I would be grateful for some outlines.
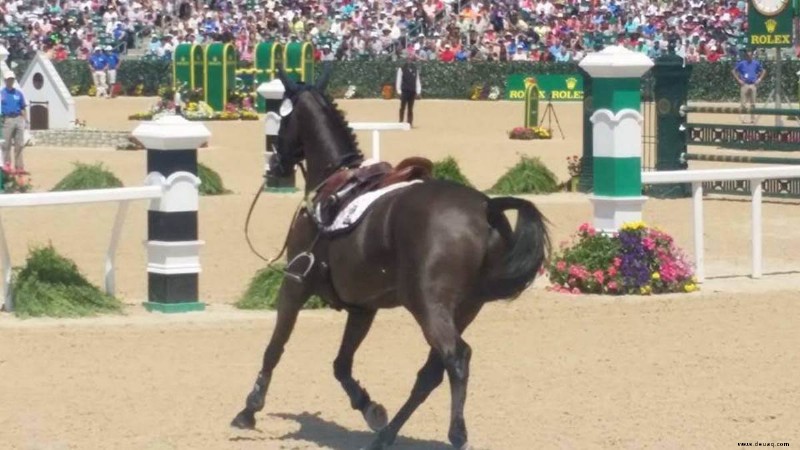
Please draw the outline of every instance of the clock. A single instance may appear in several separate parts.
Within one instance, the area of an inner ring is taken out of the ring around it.
[[[782,12],[789,4],[791,0],[751,0],[751,5],[755,10],[763,15],[768,16],[773,16],[778,14]]]

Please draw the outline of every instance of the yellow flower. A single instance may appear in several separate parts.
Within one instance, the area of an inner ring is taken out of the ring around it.
[[[650,295],[652,291],[652,289],[650,285],[646,285],[640,288],[640,294],[643,295]]]
[[[698,289],[696,285],[693,283],[688,283],[684,286],[684,290],[688,293],[690,293],[695,291]]]
[[[638,230],[646,227],[646,224],[642,221],[635,221],[633,222],[627,222],[622,225],[622,229],[625,230]]]
[[[660,280],[660,276],[659,272],[654,272],[653,274],[652,272],[651,278],[654,280]]]

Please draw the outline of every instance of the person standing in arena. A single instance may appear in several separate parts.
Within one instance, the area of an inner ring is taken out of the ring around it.
[[[419,70],[414,61],[415,58],[413,53],[409,53],[406,62],[398,69],[396,79],[396,91],[400,97],[401,101],[399,115],[399,121],[403,122],[407,107],[407,121],[412,128],[414,119],[413,110],[415,99],[419,98],[421,94],[421,84]]]
[[[13,140],[15,150],[14,157],[14,165],[16,170],[24,172],[24,165],[22,153],[24,145],[24,136],[27,119],[27,104],[23,93],[19,90],[15,88],[15,77],[14,73],[9,71],[4,75],[5,83],[5,87],[0,90],[0,113],[3,119],[3,135],[5,139],[2,147],[3,165],[7,167],[11,167],[11,145]]]
[[[114,85],[115,87],[116,81],[117,69],[119,65],[119,55],[113,50],[112,46],[109,45],[105,47],[105,57],[107,65],[107,72],[108,98],[112,98],[115,94]]]
[[[107,61],[105,55],[101,52],[101,48],[99,46],[94,48],[94,52],[90,58],[89,63],[93,74],[93,78],[95,85],[97,97],[105,96],[107,92],[106,77],[106,73]]]
[[[757,87],[763,79],[766,73],[760,61],[753,59],[752,50],[745,50],[744,59],[738,62],[733,71],[734,77],[740,85],[740,104],[742,113],[740,118],[743,124],[748,123],[752,124],[755,123],[755,117],[753,113],[745,114],[746,110],[754,108],[757,96]],[[749,115],[749,123],[747,120]]]

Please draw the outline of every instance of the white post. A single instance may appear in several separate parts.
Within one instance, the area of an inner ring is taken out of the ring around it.
[[[106,256],[105,265],[104,287],[106,293],[113,296],[115,293],[115,256],[120,235],[127,213],[129,201],[121,201],[118,206],[118,210],[116,215],[111,238]]]
[[[379,162],[381,158],[380,153],[380,131],[376,129],[372,131],[372,158]]]
[[[0,221],[0,249],[2,261],[3,271],[4,287],[3,292],[4,308],[6,312],[11,312],[13,309],[13,302],[11,288],[12,269],[9,252],[1,218]]]
[[[762,187],[762,179],[751,180],[752,202],[752,278],[756,279],[762,276]]]
[[[693,224],[695,260],[695,274],[699,283],[703,282],[705,277],[704,268],[704,233],[703,200],[703,191],[702,182],[692,182],[693,210]]]

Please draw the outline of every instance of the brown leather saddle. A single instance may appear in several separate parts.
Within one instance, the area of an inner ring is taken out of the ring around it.
[[[395,166],[385,162],[381,162],[353,169],[347,169],[341,170],[330,177],[323,185],[319,187],[313,201],[314,208],[319,210],[318,218],[321,226],[326,226],[333,222],[339,212],[350,203],[361,195],[398,183],[416,180],[426,180],[432,178],[433,164],[428,158],[412,157],[403,160]]]

